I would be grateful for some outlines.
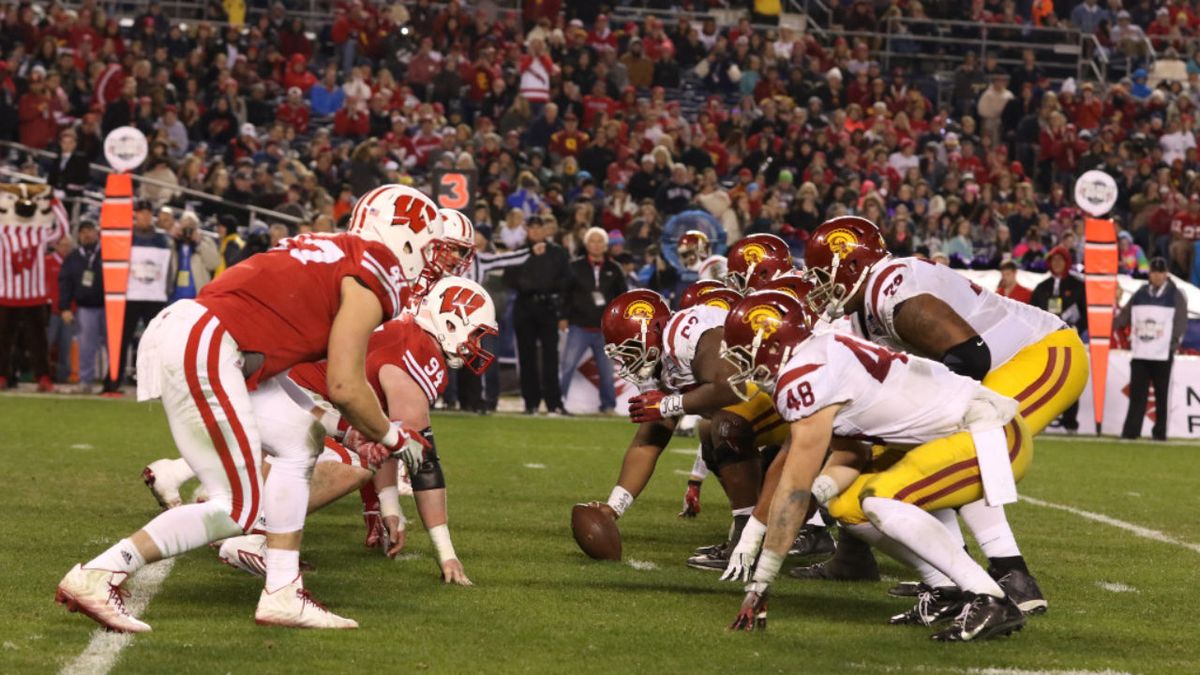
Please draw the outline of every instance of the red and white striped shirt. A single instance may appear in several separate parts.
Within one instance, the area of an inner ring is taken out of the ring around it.
[[[46,247],[67,233],[67,213],[57,200],[52,200],[53,221],[46,225],[0,223],[0,306],[13,307],[26,307],[37,306],[48,302],[45,267]]]
[[[547,54],[537,57],[527,54],[521,57],[519,64],[520,77],[519,94],[532,103],[544,103],[549,101],[551,77],[558,69]]]

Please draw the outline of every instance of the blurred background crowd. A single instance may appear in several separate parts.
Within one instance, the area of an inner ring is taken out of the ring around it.
[[[167,300],[189,296],[228,266],[295,232],[340,230],[357,196],[387,181],[436,192],[435,177],[447,171],[470,176],[470,193],[461,208],[476,224],[480,249],[490,256],[547,242],[557,262],[512,257],[508,271],[479,266],[508,319],[499,350],[513,355],[513,311],[554,319],[524,339],[544,346],[525,408],[563,408],[546,347],[558,329],[580,331],[568,351],[576,359],[591,347],[598,314],[585,306],[629,286],[647,286],[673,296],[691,272],[673,249],[679,233],[698,224],[713,234],[714,254],[749,233],[776,233],[800,256],[811,229],[832,216],[857,213],[880,224],[891,251],[966,268],[1053,271],[1059,255],[1067,272],[1081,262],[1083,217],[1071,197],[1074,179],[1089,168],[1109,172],[1116,181],[1121,272],[1144,277],[1157,257],[1182,280],[1200,281],[1200,164],[1195,135],[1200,98],[1200,3],[1180,0],[968,0],[597,2],[322,2],[85,2],[7,4],[0,9],[0,181],[44,180],[61,192],[71,214],[72,236],[46,252],[65,260],[63,275],[86,272],[103,172],[104,135],[119,126],[135,125],[150,139],[150,156],[138,171],[138,219],[189,275],[182,291],[168,278]],[[95,299],[61,295],[47,298],[51,352],[69,344],[78,308]],[[60,367],[54,378],[98,377]],[[590,257],[596,274],[566,268]],[[146,316],[125,327],[132,339]]]

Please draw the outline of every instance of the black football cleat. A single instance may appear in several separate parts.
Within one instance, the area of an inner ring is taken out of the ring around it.
[[[731,548],[727,543],[710,548],[711,550],[693,555],[687,559],[686,566],[696,569],[712,571],[723,571],[727,568],[729,560]]]
[[[916,625],[929,626],[952,620],[961,612],[964,604],[963,593],[956,587],[943,587],[932,589],[921,583],[917,602],[913,607],[903,613],[892,616],[889,620],[890,625]]]
[[[828,528],[805,524],[801,529],[787,555],[801,557],[832,554],[835,550],[835,543]]]
[[[888,595],[895,597],[917,597],[925,585],[915,581],[900,581],[888,590]]]
[[[869,545],[854,537],[843,528],[833,557],[828,560],[808,566],[795,566],[787,573],[794,578],[813,580],[852,581],[879,581],[880,577],[878,565]]]
[[[728,546],[727,542],[722,542],[722,543],[697,547],[693,552],[694,556],[703,555],[708,555],[716,553],[724,549]]]
[[[1020,570],[1011,570],[996,581],[1023,613],[1027,615],[1037,615],[1044,614],[1048,608],[1048,603],[1044,597],[1034,577]]]
[[[1021,629],[1025,622],[1024,614],[1009,597],[999,597],[983,594],[963,593],[965,604],[951,627],[931,636],[932,640],[946,642],[962,642],[988,639],[1007,636]]]

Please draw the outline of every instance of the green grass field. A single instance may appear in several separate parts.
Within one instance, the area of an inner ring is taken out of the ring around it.
[[[601,672],[1012,673],[1028,671],[1200,672],[1200,629],[1191,613],[1200,601],[1200,503],[1197,499],[1200,457],[1196,447],[1039,440],[1034,466],[1021,491],[1029,497],[1102,514],[1164,533],[1178,542],[1155,541],[1058,509],[1024,503],[1008,508],[1023,549],[1052,606],[1012,639],[977,644],[932,644],[927,629],[888,627],[885,619],[908,603],[885,595],[888,583],[844,585],[782,580],[774,590],[768,633],[731,635],[724,630],[741,600],[740,588],[681,564],[693,546],[720,540],[727,526],[727,508],[715,482],[705,485],[705,511],[693,522],[675,518],[691,455],[667,452],[649,489],[621,522],[626,557],[653,565],[598,563],[582,557],[568,531],[571,504],[607,496],[633,426],[621,419],[542,419],[441,415],[434,420],[451,494],[451,525],[457,549],[475,588],[442,587],[425,533],[412,533],[406,558],[394,562],[363,548],[357,498],[345,500],[310,518],[303,556],[318,567],[306,575],[306,585],[333,610],[360,621],[359,631],[322,633],[260,628],[252,622],[259,581],[220,564],[207,548],[181,557],[143,615],[155,632],[135,638],[121,653],[113,672],[576,672]],[[95,624],[52,603],[55,585],[68,568],[144,524],[158,509],[138,476],[146,461],[175,453],[160,408],[131,402],[0,396],[0,457],[4,467],[0,527],[0,673],[55,672],[72,662],[88,646]],[[885,562],[885,575],[908,579],[901,567]],[[695,447],[682,438],[675,449]]]

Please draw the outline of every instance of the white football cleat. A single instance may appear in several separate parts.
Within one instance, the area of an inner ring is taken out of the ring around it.
[[[186,481],[192,477],[192,472],[183,460],[165,459],[153,461],[143,469],[142,478],[161,508],[166,509],[174,508],[182,504],[179,489]],[[180,470],[179,463],[183,464],[185,470]]]
[[[227,538],[221,545],[218,554],[221,561],[230,566],[259,577],[265,577],[265,566],[266,536],[259,534],[252,534]]]
[[[329,629],[356,629],[358,625],[356,621],[335,615],[314,599],[302,585],[299,575],[292,583],[269,593],[264,587],[255,614],[256,624],[263,625],[302,628]]]
[[[127,573],[108,570],[84,569],[81,564],[76,564],[61,581],[57,588],[55,601],[66,606],[71,612],[81,612],[112,632],[131,633],[151,632],[151,626],[132,616],[124,606],[124,598],[129,593],[121,586],[128,577]]]

